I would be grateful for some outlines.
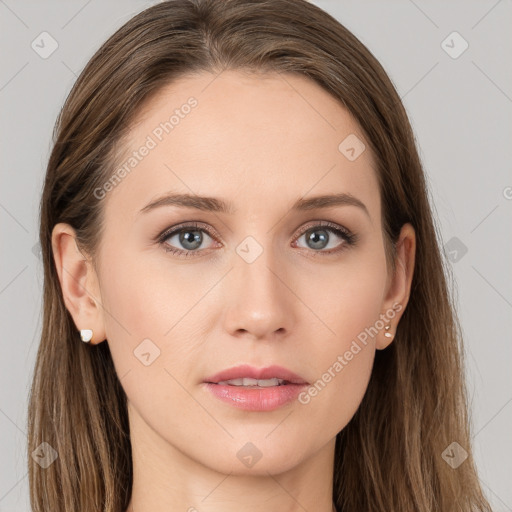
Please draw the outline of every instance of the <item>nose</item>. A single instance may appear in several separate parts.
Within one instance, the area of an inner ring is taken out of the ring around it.
[[[227,305],[224,316],[225,328],[232,336],[256,340],[274,340],[284,338],[290,334],[297,319],[297,308],[301,305],[294,293],[294,285],[291,270],[282,265],[274,258],[269,250],[264,250],[255,261],[249,262],[235,254],[234,261],[234,267],[227,277],[226,288]]]

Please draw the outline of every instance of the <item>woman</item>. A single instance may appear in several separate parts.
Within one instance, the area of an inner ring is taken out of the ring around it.
[[[29,406],[29,453],[39,450],[46,464],[32,464],[29,469],[32,508],[38,511],[243,510],[388,511],[490,511],[478,480],[471,451],[460,332],[449,293],[424,176],[407,115],[385,71],[360,41],[330,15],[306,1],[172,0],[151,7],[127,22],[97,51],[79,77],[60,114],[42,196],[40,238],[44,261],[44,320]]]

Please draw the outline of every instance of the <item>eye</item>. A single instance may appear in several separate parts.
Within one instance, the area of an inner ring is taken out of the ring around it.
[[[305,235],[306,242],[312,250],[312,252],[327,255],[339,252],[350,246],[355,245],[358,237],[347,229],[330,222],[321,222],[316,224],[307,226],[301,228],[298,240]],[[180,257],[188,257],[209,249],[207,248],[201,248],[205,240],[204,234],[210,239],[215,239],[215,237],[209,228],[202,224],[196,222],[191,224],[176,226],[167,230],[157,237],[157,241],[163,246],[165,251],[170,252]],[[342,240],[342,243],[328,250],[324,250],[332,240],[329,234],[333,234]],[[173,238],[176,238],[172,245],[170,242]]]
[[[158,241],[164,246],[164,250],[182,257],[187,257],[191,255],[195,252],[201,252],[198,250],[204,242],[204,233],[208,238],[212,238],[209,229],[205,227],[200,227],[200,223],[192,223],[194,224],[184,225],[165,231],[162,235],[158,237]],[[183,249],[177,248],[169,243],[168,241],[174,238],[178,239],[173,243],[180,245]]]
[[[358,237],[347,230],[347,229],[330,222],[323,222],[310,227],[307,226],[301,229],[301,233],[297,239],[297,241],[304,236],[309,248],[312,248],[314,252],[325,254],[327,255],[339,252],[349,246],[355,245]],[[329,233],[334,234],[336,238],[341,238],[343,242],[333,246],[328,247],[332,241]],[[332,250],[323,250],[327,248]]]

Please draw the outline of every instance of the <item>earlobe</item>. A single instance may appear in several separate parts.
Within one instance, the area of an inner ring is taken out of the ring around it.
[[[411,224],[407,223],[402,228],[397,244],[395,272],[390,281],[384,305],[384,310],[383,314],[386,318],[386,326],[378,336],[376,344],[376,349],[381,350],[386,348],[395,338],[396,333],[399,328],[399,321],[407,305],[409,299],[414,271],[415,260],[416,242],[415,231]]]
[[[76,242],[76,232],[69,224],[59,223],[54,226],[52,233],[52,248],[57,271],[61,287],[64,302],[74,321],[77,331],[90,330],[94,332],[94,336],[90,343],[99,343],[105,339],[105,332],[101,304],[101,299],[98,282],[98,278],[91,263],[80,250]],[[80,341],[80,335],[77,334],[77,340]]]

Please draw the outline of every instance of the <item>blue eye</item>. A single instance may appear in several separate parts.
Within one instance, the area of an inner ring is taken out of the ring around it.
[[[164,246],[164,250],[182,257],[187,257],[191,255],[195,252],[199,252],[197,249],[202,245],[204,237],[202,233],[206,233],[208,237],[213,237],[209,233],[209,229],[202,227],[197,223],[180,226],[179,228],[164,232],[159,238],[159,242]],[[185,249],[184,251],[171,245],[166,241],[178,235],[178,243],[182,245]]]
[[[356,241],[356,236],[344,228],[339,227],[335,224],[326,222],[312,227],[303,229],[297,240],[304,236],[306,237],[306,241],[315,252],[322,254],[331,254],[339,252],[348,246],[354,245]],[[331,237],[329,233],[333,234],[337,237],[343,239],[342,243],[330,248],[332,250],[324,250],[331,241]]]
[[[357,235],[353,234],[346,229],[331,222],[323,222],[306,228],[302,228],[296,240],[305,235],[307,243],[311,244],[311,251],[320,255],[328,255],[339,252],[350,246],[354,246],[358,239]],[[215,239],[215,237],[208,227],[199,223],[191,223],[169,229],[157,237],[157,241],[163,246],[164,250],[180,257],[188,257],[209,249],[199,249],[202,245],[204,241],[204,233],[209,238]],[[330,233],[343,240],[342,242],[329,250],[324,250],[331,241]],[[183,250],[168,243],[172,237],[177,237],[177,241],[173,242],[182,246]]]

